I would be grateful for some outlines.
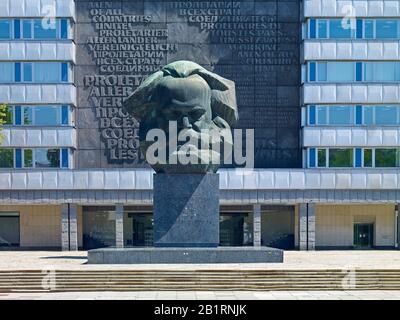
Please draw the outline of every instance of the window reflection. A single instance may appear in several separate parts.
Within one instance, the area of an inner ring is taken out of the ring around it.
[[[115,211],[114,207],[83,207],[83,247],[85,250],[104,247],[110,247],[115,246],[116,240],[115,216]]]
[[[60,165],[60,150],[58,149],[35,149],[35,167],[44,168],[50,168],[59,167]]]
[[[14,167],[14,150],[12,149],[0,149],[0,168],[10,168]]]

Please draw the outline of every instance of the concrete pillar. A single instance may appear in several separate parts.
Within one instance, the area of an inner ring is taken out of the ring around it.
[[[315,210],[315,204],[313,203],[308,203],[307,220],[307,235],[308,251],[314,251],[315,249],[315,227],[316,223]]]
[[[69,205],[67,204],[62,204],[61,207],[61,247],[62,251],[69,251]]]
[[[78,249],[78,231],[77,210],[77,205],[75,204],[69,204],[69,250],[72,251],[77,251]]]
[[[298,226],[299,230],[299,234],[298,238],[299,240],[299,251],[303,251],[307,250],[307,204],[303,203],[302,203],[300,204],[299,205],[299,212],[298,216],[299,220]]]
[[[122,204],[117,204],[115,208],[116,214],[115,224],[116,228],[116,247],[119,248],[123,248],[124,246],[124,242],[123,235],[124,233],[123,226],[124,208]]]
[[[261,246],[261,205],[257,204],[256,203],[253,207],[253,246],[257,246],[257,247]]]
[[[78,235],[77,228],[78,230],[77,221],[77,204],[62,204],[61,207],[61,247],[62,251],[74,251],[78,250]]]

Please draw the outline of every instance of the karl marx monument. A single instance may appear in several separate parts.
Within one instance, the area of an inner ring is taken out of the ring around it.
[[[111,248],[90,250],[88,256],[89,263],[228,263],[251,262],[283,262],[283,254],[281,250],[264,247],[219,247],[219,177],[217,170],[232,153],[231,127],[238,121],[238,111],[236,102],[235,83],[209,71],[194,62],[186,61],[177,61],[167,65],[147,78],[124,102],[124,109],[140,122],[139,136],[141,152],[155,171],[153,184],[154,248]]]

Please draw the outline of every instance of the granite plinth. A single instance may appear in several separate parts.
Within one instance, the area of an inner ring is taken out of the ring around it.
[[[217,247],[219,243],[219,175],[214,173],[198,174],[170,174],[158,173],[154,175],[153,211],[154,223],[154,247]]]
[[[107,248],[88,250],[88,263],[91,264],[199,264],[204,263],[208,264],[219,263],[283,263],[283,250],[266,247],[220,247],[216,248]]]

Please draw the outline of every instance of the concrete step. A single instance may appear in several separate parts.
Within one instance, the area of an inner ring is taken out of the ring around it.
[[[150,290],[343,290],[342,282],[346,273],[342,270],[212,270],[78,270],[55,270],[56,287],[53,291],[137,291]],[[42,280],[45,275],[39,270],[28,270],[4,271],[0,272],[0,292],[14,292],[47,291],[42,289]],[[354,289],[374,290],[378,289],[393,290],[400,290],[400,270],[356,270],[356,280]]]

